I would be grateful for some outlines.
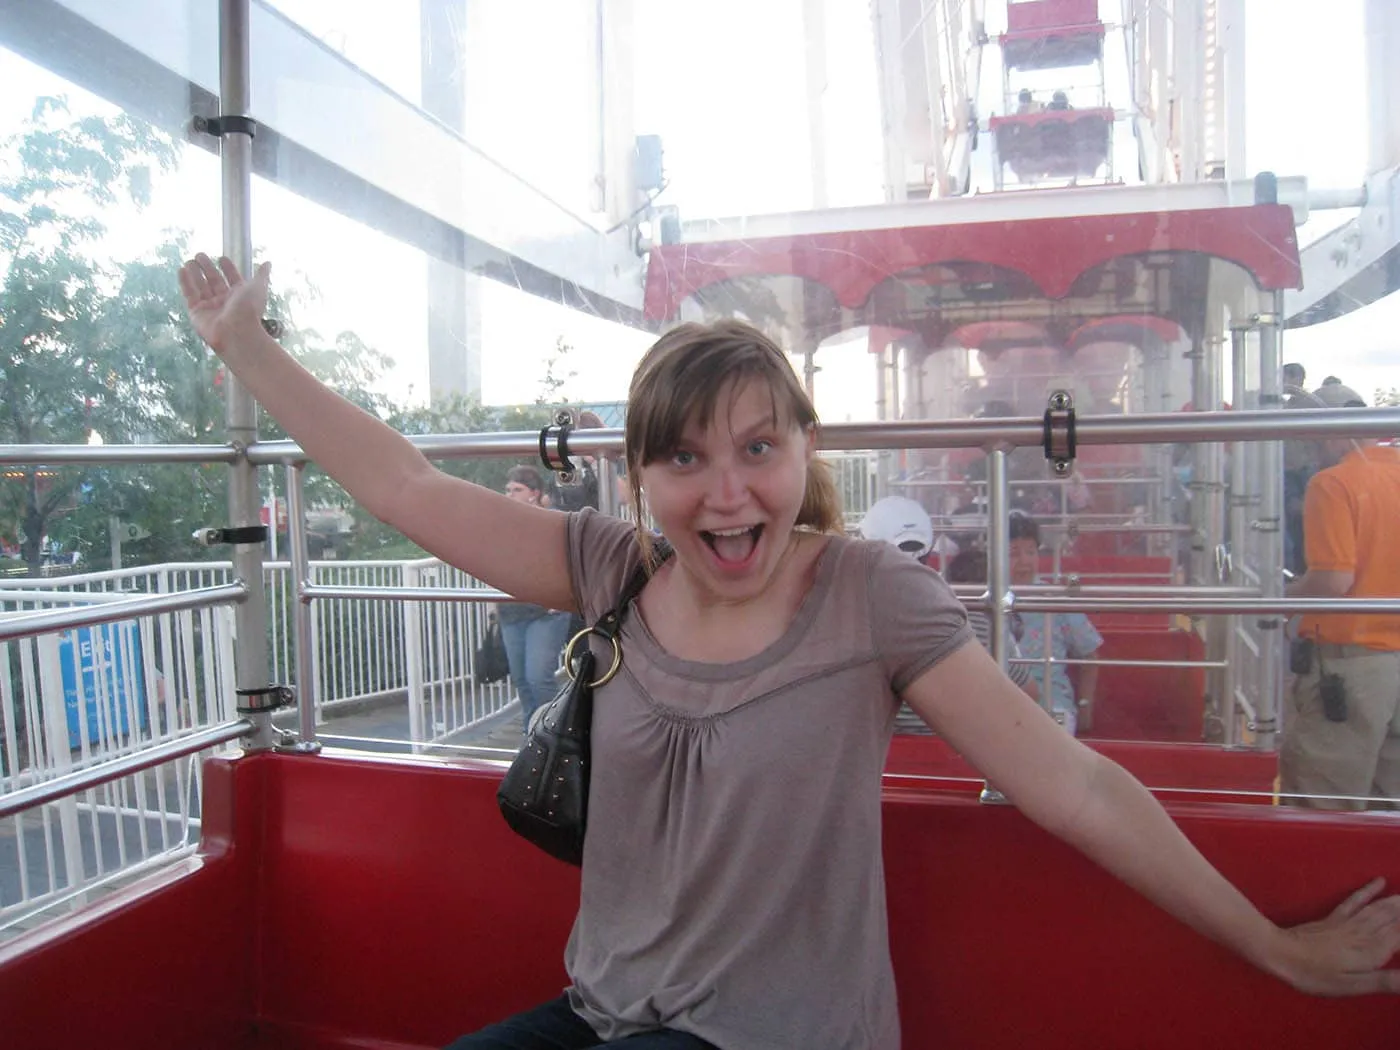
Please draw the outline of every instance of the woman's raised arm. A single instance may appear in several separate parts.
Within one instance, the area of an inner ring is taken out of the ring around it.
[[[374,516],[389,524],[439,558],[523,600],[557,609],[574,611],[566,548],[567,516],[524,504],[438,470],[401,434],[331,391],[303,368],[261,327],[269,288],[270,264],[263,263],[246,282],[231,261],[223,257],[217,265],[202,253],[181,268],[180,284],[193,326],[257,400],[310,456]]]
[[[1329,996],[1400,991],[1400,972],[1382,969],[1400,947],[1400,897],[1378,898],[1385,884],[1379,878],[1358,890],[1323,920],[1285,929],[1269,921],[1195,849],[1149,792],[1122,768],[1072,738],[1007,679],[979,645],[965,645],[918,677],[905,691],[905,701],[1032,820],[1074,846],[1186,924],[1303,991]]]

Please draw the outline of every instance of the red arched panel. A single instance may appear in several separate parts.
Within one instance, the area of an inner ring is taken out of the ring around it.
[[[1096,342],[1125,343],[1141,347],[1154,337],[1165,343],[1176,342],[1185,336],[1179,325],[1172,321],[1156,316],[1139,314],[1135,315],[1118,315],[1094,319],[1083,324],[1073,331],[1068,340],[1068,346],[1076,349]]]
[[[674,317],[683,299],[713,283],[746,276],[787,274],[825,285],[843,308],[858,308],[879,283],[907,271],[954,262],[982,263],[1024,273],[1048,299],[1064,298],[1082,273],[1119,257],[1169,252],[1189,252],[1225,259],[1246,269],[1262,289],[1300,287],[1301,274],[1291,209],[1282,204],[1118,215],[1094,215],[890,229],[848,231],[659,246],[650,253],[644,305],[647,316],[660,321]]]
[[[962,347],[989,351],[1018,346],[1040,346],[1048,341],[1049,337],[1043,325],[1020,321],[985,321],[963,325],[951,333],[947,340],[948,344]]]

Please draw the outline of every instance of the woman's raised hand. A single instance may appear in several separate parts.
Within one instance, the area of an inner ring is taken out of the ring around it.
[[[245,280],[231,260],[221,256],[217,265],[206,254],[200,253],[181,268],[179,275],[180,286],[192,324],[199,335],[217,352],[222,354],[232,341],[242,336],[249,337],[262,332],[262,320],[268,300],[270,263],[259,264],[250,280]]]

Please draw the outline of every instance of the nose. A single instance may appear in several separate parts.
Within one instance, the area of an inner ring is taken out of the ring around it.
[[[709,489],[707,495],[709,504],[716,509],[733,509],[741,506],[746,502],[748,493],[747,485],[742,473],[734,463],[717,464],[712,468]]]

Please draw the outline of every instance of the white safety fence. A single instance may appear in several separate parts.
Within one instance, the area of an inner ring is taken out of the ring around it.
[[[234,616],[230,606],[181,611],[0,643],[5,662],[0,679],[0,796],[235,719]],[[480,686],[473,677],[475,655],[487,623],[488,607],[483,604],[336,599],[311,603],[314,647],[310,657],[318,722],[324,724],[369,708],[402,725],[396,735],[420,745],[443,741],[502,710],[514,696],[508,682]],[[198,846],[201,787],[199,758],[190,756],[0,820],[0,935],[24,928],[31,919],[56,907],[84,903],[95,890]],[[228,563],[178,563],[61,578],[0,581],[0,617],[99,603],[137,594],[174,592],[229,583],[232,569]],[[460,572],[429,559],[407,562],[324,562],[311,565],[312,583],[339,586],[472,588],[480,585]],[[290,564],[273,562],[265,566],[272,680],[293,681]]]

